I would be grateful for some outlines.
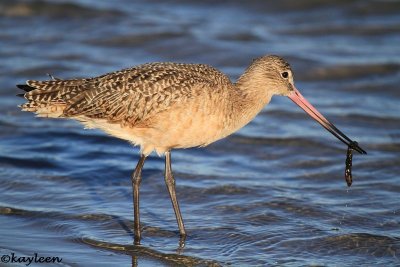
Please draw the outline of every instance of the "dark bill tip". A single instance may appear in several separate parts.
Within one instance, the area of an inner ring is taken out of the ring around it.
[[[352,149],[360,153],[361,154],[366,154],[368,153],[357,144],[359,143],[355,141],[351,141],[349,145],[348,146]]]

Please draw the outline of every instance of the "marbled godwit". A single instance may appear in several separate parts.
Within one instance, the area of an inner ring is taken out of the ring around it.
[[[177,148],[186,148],[204,146],[231,134],[251,121],[271,99],[274,94],[287,96],[303,109],[313,118],[340,140],[360,153],[365,154],[365,151],[340,131],[317,111],[300,93],[294,86],[293,75],[289,64],[278,56],[264,56],[254,60],[237,82],[233,84],[228,77],[219,71],[207,65],[197,64],[155,63],[146,64],[92,78],[64,80],[56,79],[41,81],[28,80],[25,85],[17,86],[27,92],[23,95],[29,102],[21,106],[22,110],[34,112],[39,116],[59,118],[69,118],[78,120],[88,128],[98,128],[113,136],[127,140],[135,145],[140,145],[141,155],[132,177],[135,243],[140,244],[139,197],[139,190],[142,168],[147,157],[153,151],[165,155],[165,180],[174,210],[181,237],[185,238],[186,234],[175,191],[175,182],[171,167],[171,150]]]

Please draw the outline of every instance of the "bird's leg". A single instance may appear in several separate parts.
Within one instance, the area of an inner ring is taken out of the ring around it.
[[[146,156],[142,154],[133,173],[132,174],[131,178],[132,182],[133,196],[134,220],[134,244],[139,245],[141,237],[140,228],[139,206],[139,188],[142,178],[142,174],[141,176],[143,166],[146,158]]]
[[[170,151],[169,151],[165,153],[165,179],[166,185],[168,189],[175,214],[181,237],[180,246],[184,246],[184,241],[186,237],[186,233],[184,225],[179,206],[176,195],[175,186],[175,180],[172,173],[171,164],[171,156]]]

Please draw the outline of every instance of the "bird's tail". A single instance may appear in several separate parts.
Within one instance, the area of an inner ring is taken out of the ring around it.
[[[60,86],[62,81],[58,80],[38,81],[29,80],[24,84],[17,85],[18,88],[23,90],[26,92],[16,95],[22,97],[28,100],[28,102],[19,106],[23,111],[27,111],[36,113],[40,117],[51,117],[55,118],[62,117],[63,111],[65,109],[66,105],[65,101],[59,97],[62,86]]]

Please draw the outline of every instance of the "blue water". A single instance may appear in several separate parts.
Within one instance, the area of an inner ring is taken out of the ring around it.
[[[14,254],[20,257],[41,256],[57,256],[63,259],[59,266],[353,266],[400,266],[400,105],[400,3],[396,1],[260,1],[150,1],[31,1],[0,1],[0,256]],[[189,236],[184,249],[178,249],[179,234],[163,177],[164,160],[154,155],[146,161],[141,188],[141,221],[143,225],[142,247],[133,246],[133,217],[130,175],[138,159],[139,149],[96,130],[85,130],[75,121],[35,118],[33,114],[21,112],[17,106],[25,101],[17,96],[15,85],[29,79],[47,79],[46,72],[60,78],[89,77],[147,62],[166,61],[204,63],[216,66],[235,80],[254,58],[266,54],[279,54],[292,64],[297,88],[325,115],[350,137],[358,141],[369,154],[365,156],[355,153],[353,160],[353,186],[348,188],[344,180],[345,147],[286,98],[277,97],[248,125],[233,135],[204,148],[173,151],[172,156],[178,197]],[[38,263],[28,266],[44,266]]]

